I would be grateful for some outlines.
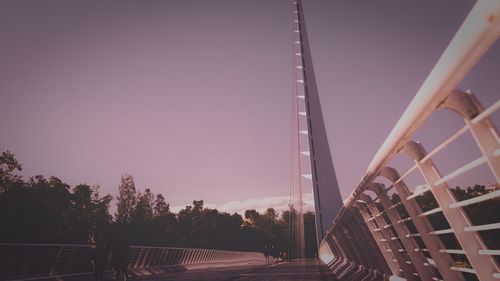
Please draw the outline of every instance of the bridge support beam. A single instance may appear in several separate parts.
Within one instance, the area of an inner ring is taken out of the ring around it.
[[[345,259],[348,258],[342,246],[342,245],[335,236],[332,236],[333,240],[334,249],[336,250],[338,254],[341,259]]]
[[[405,223],[399,221],[402,219],[398,212],[394,207],[382,184],[372,183],[368,188],[376,193],[378,198],[386,213],[399,238],[401,243],[405,249],[406,253],[418,275],[421,280],[432,280],[433,276],[432,268],[424,265],[428,263],[426,258],[421,251],[418,252],[414,250],[420,247],[418,245],[414,240],[410,234],[411,234]]]
[[[372,222],[369,214],[365,207],[361,206],[357,201],[353,206],[357,208],[360,212],[367,225],[370,232],[387,264],[393,275],[400,275],[400,268],[398,262],[394,261],[394,257],[391,253],[380,240],[382,238],[379,233],[380,229],[375,226],[374,222]],[[371,202],[371,198],[365,194],[360,195],[360,199],[366,203]]]
[[[355,238],[356,243],[358,252],[362,253],[360,262],[357,264],[365,265],[369,265],[369,267],[375,267],[384,268],[384,265],[376,262],[380,260],[375,254],[374,256],[372,251],[366,252],[366,247],[367,247],[366,243],[371,240],[370,232],[369,234],[364,228],[363,230],[362,220],[356,215],[356,217],[353,216],[349,221],[354,226],[351,228],[352,234]],[[365,244],[360,243],[364,242]]]
[[[455,263],[448,253],[440,253],[439,250],[445,248],[439,237],[429,234],[434,230],[427,217],[418,215],[423,212],[417,202],[411,199],[407,199],[411,194],[404,181],[400,179],[400,175],[394,168],[388,167],[384,167],[379,175],[386,178],[393,183],[395,190],[399,196],[403,206],[408,213],[413,223],[436,265],[436,267],[445,280],[452,280],[463,281],[465,280],[462,273],[450,270],[450,268]]]
[[[494,280],[493,275],[499,271],[493,256],[479,255],[480,250],[488,249],[477,232],[466,232],[464,228],[472,225],[467,216],[461,208],[449,208],[450,205],[456,202],[454,197],[446,182],[442,182],[440,174],[430,158],[423,162],[420,161],[428,154],[420,143],[409,141],[402,150],[414,160],[424,178],[441,210],[449,224],[469,261],[475,270],[476,274],[480,280]]]
[[[416,271],[413,265],[406,262],[411,261],[404,252],[404,248],[400,248],[400,246],[397,241],[392,239],[393,237],[397,239],[398,237],[393,235],[392,231],[390,229],[391,224],[386,224],[385,220],[381,213],[377,207],[375,202],[373,201],[367,204],[372,214],[373,218],[378,225],[378,227],[385,242],[391,251],[400,267],[402,274],[396,274],[396,275],[405,277],[408,280],[413,281],[417,281],[419,280],[414,274]]]
[[[500,157],[495,157],[495,152],[498,148],[498,134],[495,126],[489,117],[479,118],[474,120],[478,115],[484,111],[484,108],[476,97],[471,93],[464,92],[459,90],[454,90],[440,106],[441,108],[445,108],[453,111],[461,115],[465,122],[479,148],[485,157],[488,164],[495,178],[497,183],[500,182]]]
[[[362,248],[367,245],[361,242],[366,241],[360,237],[361,233],[356,226],[357,222],[352,216],[348,216],[351,218],[345,222],[345,230],[347,231],[346,236],[349,235],[350,245],[353,250],[354,254],[350,259],[353,262],[359,264],[370,264],[365,260],[366,256],[364,252],[366,248]]]
[[[340,244],[343,248],[345,253],[346,253],[346,258],[349,260],[355,260],[357,256],[357,255],[356,251],[351,242],[346,235],[346,231],[348,234],[348,230],[344,228],[346,227],[344,226],[342,226],[341,233],[340,231],[338,237],[339,235]]]

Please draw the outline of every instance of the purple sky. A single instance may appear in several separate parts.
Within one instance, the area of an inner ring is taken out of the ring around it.
[[[3,0],[0,4],[0,150],[10,149],[24,165],[23,175],[54,175],[71,184],[83,183],[99,184],[104,192],[115,193],[122,173],[134,174],[138,189],[149,187],[156,193],[163,193],[172,206],[184,205],[197,198],[219,206],[228,202],[287,195],[289,189],[292,71],[292,1],[239,1],[41,1]],[[357,184],[372,158],[436,62],[474,3],[469,0],[392,1],[305,1],[305,13],[317,80],[334,163],[344,199]],[[486,106],[499,99],[500,46],[498,42],[462,84],[462,89],[472,89]],[[417,136],[428,139],[428,151],[461,124],[454,115],[444,114],[441,119],[435,118]],[[462,150],[441,161],[446,172],[446,164],[473,160],[476,151]]]

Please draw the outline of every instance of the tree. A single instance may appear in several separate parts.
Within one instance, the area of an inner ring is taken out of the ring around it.
[[[126,174],[121,177],[121,183],[118,188],[119,190],[119,195],[116,197],[117,201],[117,211],[116,220],[119,222],[130,222],[132,218],[134,210],[137,204],[137,194],[134,181],[133,176],[129,175],[130,174]]]
[[[191,240],[192,220],[192,206],[188,205],[177,214],[178,224],[178,231],[177,233],[179,246],[187,246],[191,244]]]
[[[155,218],[156,217],[159,217],[167,215],[170,211],[169,204],[166,203],[164,198],[162,194],[157,194],[156,197],[153,209]]]
[[[194,200],[193,203],[193,211],[194,213],[198,213],[202,211],[204,206],[204,201],[202,200]]]
[[[193,202],[193,206],[191,214],[191,225],[190,240],[192,244],[192,246],[197,247],[201,247],[201,239],[203,235],[201,232],[201,225],[203,224],[202,217],[202,213],[204,206],[204,201],[202,200],[194,200]]]
[[[21,182],[21,177],[14,174],[17,171],[22,171],[22,166],[15,158],[14,154],[7,150],[3,152],[0,156],[0,193],[4,191],[6,188],[12,184]]]
[[[99,187],[80,184],[72,188],[60,179],[53,176],[46,178],[41,175],[34,176],[25,181],[14,173],[21,170],[21,165],[9,151],[1,152],[0,159],[0,219],[2,225],[0,229],[0,241],[4,242],[35,243],[87,243],[88,233],[98,226],[106,227],[113,220],[109,213],[109,205],[112,198],[109,194],[103,197],[99,197]]]
[[[255,224],[258,219],[260,216],[260,214],[254,209],[250,209],[252,210],[246,210],[244,214],[244,215],[246,222],[247,223],[251,224]]]
[[[132,219],[134,222],[143,223],[149,221],[153,218],[153,211],[152,207],[154,202],[152,201],[153,195],[148,188],[144,194],[140,193],[138,194],[136,207],[133,212],[133,216]]]
[[[265,211],[264,215],[265,217],[270,219],[274,221],[277,219],[277,214],[275,210],[273,209],[275,208],[269,208]]]
[[[153,210],[155,201],[155,194],[151,192],[150,188],[146,188],[143,196],[145,197],[149,205],[149,209]]]
[[[151,241],[152,245],[165,246],[178,246],[179,244],[178,234],[179,224],[176,215],[169,210],[169,205],[164,202],[163,195],[162,197],[160,193],[157,197],[163,198],[158,200],[155,206],[155,216],[152,221],[151,233],[153,233],[153,237]],[[164,203],[164,207],[158,207],[163,205]]]
[[[102,231],[108,228],[112,221],[112,217],[109,213],[109,208],[112,197],[109,193],[103,197],[99,197],[99,191],[100,187],[96,185],[91,186],[87,184],[81,184],[73,187],[71,211],[71,219],[67,222],[70,226],[70,234],[72,241],[77,241],[86,242],[90,233],[94,231]]]

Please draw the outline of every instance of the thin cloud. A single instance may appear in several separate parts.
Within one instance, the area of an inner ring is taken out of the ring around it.
[[[282,212],[289,209],[289,196],[286,195],[282,196],[274,196],[259,198],[248,199],[242,201],[236,200],[225,203],[221,205],[211,204],[209,203],[204,205],[207,208],[213,208],[223,212],[233,213],[237,213],[243,215],[246,210],[254,209],[260,213],[264,213],[266,209],[270,208],[274,208],[278,212]],[[305,193],[303,197],[304,205],[304,211],[314,211],[314,202],[312,193]],[[174,206],[170,208],[173,212],[177,212],[186,207],[184,206]]]
[[[177,206],[171,206],[170,209],[172,212],[176,213],[185,208],[187,207],[185,206],[192,206],[192,204],[185,204],[187,205]],[[217,205],[215,204],[208,203],[204,203],[204,208],[215,209],[217,208]]]

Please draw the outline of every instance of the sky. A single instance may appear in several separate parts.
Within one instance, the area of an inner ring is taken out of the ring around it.
[[[291,0],[137,1],[4,0],[0,3],[0,151],[9,149],[23,165],[22,176],[53,175],[72,185],[81,183],[100,184],[103,193],[116,194],[121,175],[127,173],[133,175],[138,189],[150,188],[154,193],[162,193],[170,204],[178,208],[201,198],[210,206],[234,212],[246,207],[287,206],[290,181],[290,163],[293,25]],[[471,0],[413,1],[387,0],[388,1],[305,1],[304,9],[314,67],[334,164],[342,195],[345,199],[358,183],[374,155],[421,85],[474,4]],[[460,85],[461,89],[472,89],[485,106],[499,99],[500,47],[498,41]],[[444,112],[434,116],[416,136],[426,140],[430,149],[462,125],[455,115]],[[446,171],[454,170],[450,164],[465,163],[473,159],[477,151],[459,148],[438,160]],[[492,178],[479,172],[464,181],[475,182],[477,177],[488,184]]]

